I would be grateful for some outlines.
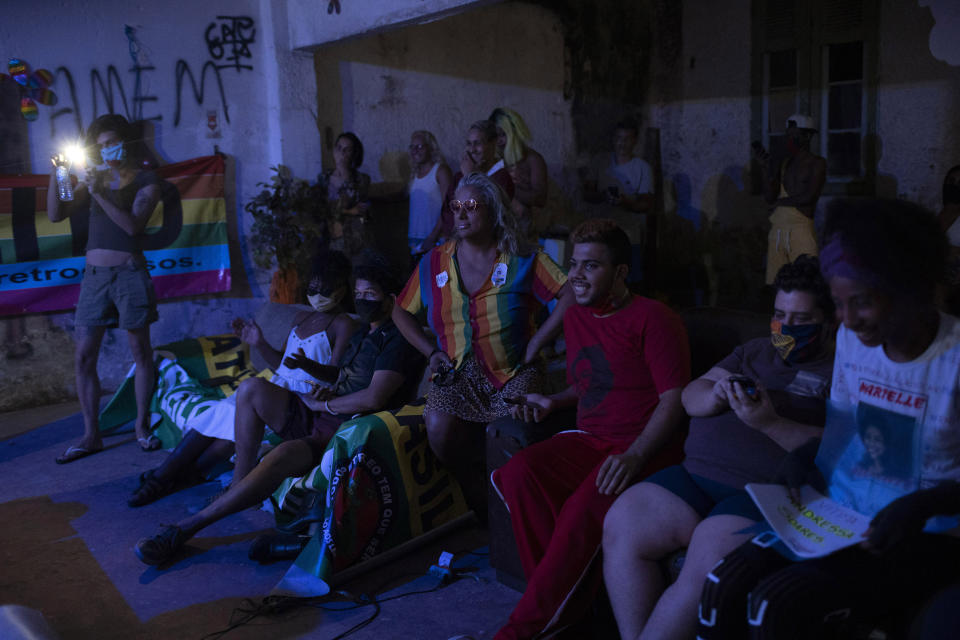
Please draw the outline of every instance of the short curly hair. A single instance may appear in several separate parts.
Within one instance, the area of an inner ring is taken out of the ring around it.
[[[402,284],[396,275],[396,269],[382,253],[368,248],[361,253],[353,269],[353,277],[354,281],[362,279],[378,285],[387,296],[401,292]]]
[[[348,285],[351,275],[351,265],[349,260],[341,251],[322,249],[315,254],[313,258],[309,277],[311,281],[316,278],[320,279],[326,291],[331,292]]]
[[[933,302],[936,287],[944,275],[948,248],[947,239],[935,215],[919,205],[902,200],[871,198],[834,200],[828,206],[820,244],[826,249],[828,244],[839,243],[844,253],[852,255],[863,270],[871,274],[876,285],[888,293],[913,299],[919,302]],[[824,257],[822,267],[829,278],[829,265]]]
[[[807,292],[814,296],[817,306],[828,320],[833,318],[835,313],[835,307],[828,283],[821,273],[819,259],[814,256],[804,254],[797,257],[793,262],[783,265],[778,271],[773,283],[774,290],[788,293],[795,291]]]
[[[596,243],[605,245],[610,251],[613,265],[617,266],[622,264],[631,265],[631,244],[626,232],[611,219],[600,218],[586,220],[577,226],[570,234],[570,244]]]

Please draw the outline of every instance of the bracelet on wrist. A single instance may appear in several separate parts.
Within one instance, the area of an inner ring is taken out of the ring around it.
[[[435,348],[430,354],[428,357],[428,360],[432,358],[435,354],[439,353],[443,353],[443,350],[439,348]]]
[[[329,400],[325,400],[324,403],[324,407],[327,412],[331,415],[335,416],[339,414],[330,409],[329,404]]]

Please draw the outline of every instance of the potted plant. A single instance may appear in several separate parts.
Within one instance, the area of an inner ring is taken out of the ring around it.
[[[316,185],[293,177],[289,167],[279,165],[270,169],[275,173],[268,183],[257,183],[265,188],[243,207],[253,216],[250,243],[255,264],[265,269],[276,266],[270,285],[270,302],[297,303],[302,301],[300,284],[309,267],[310,259],[319,246],[325,245],[328,209],[328,202]]]

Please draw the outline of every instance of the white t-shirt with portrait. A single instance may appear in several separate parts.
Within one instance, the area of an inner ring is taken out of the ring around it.
[[[887,357],[882,346],[868,347],[862,344],[853,332],[842,326],[838,331],[829,413],[817,462],[828,481],[830,497],[864,514],[872,516],[892,500],[918,489],[927,488],[945,480],[960,480],[960,319],[941,313],[937,335],[925,352],[911,362],[894,362]],[[958,520],[950,517],[936,527],[932,520],[927,530],[941,530],[954,526]]]

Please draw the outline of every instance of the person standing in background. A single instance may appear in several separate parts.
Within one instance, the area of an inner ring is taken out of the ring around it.
[[[772,284],[779,268],[804,254],[815,256],[818,254],[814,217],[816,206],[824,185],[826,174],[826,160],[810,151],[811,138],[817,133],[814,119],[807,115],[795,114],[786,120],[786,143],[787,155],[775,167],[769,153],[758,143],[754,143],[753,152],[760,164],[766,202],[775,206],[770,217],[771,227],[768,239],[766,284]]]
[[[439,221],[445,195],[449,189],[452,181],[452,171],[442,159],[436,138],[430,131],[419,130],[412,133],[409,149],[412,171],[409,193],[408,244],[411,254],[416,255],[426,252],[432,245],[426,246],[424,242]]]
[[[520,114],[513,110],[505,107],[497,107],[488,119],[496,125],[498,154],[502,158],[515,186],[515,193],[510,205],[517,217],[523,232],[529,236],[535,236],[538,229],[537,211],[545,206],[547,201],[548,188],[546,163],[540,153],[528,146],[528,142],[533,139],[530,131]]]

